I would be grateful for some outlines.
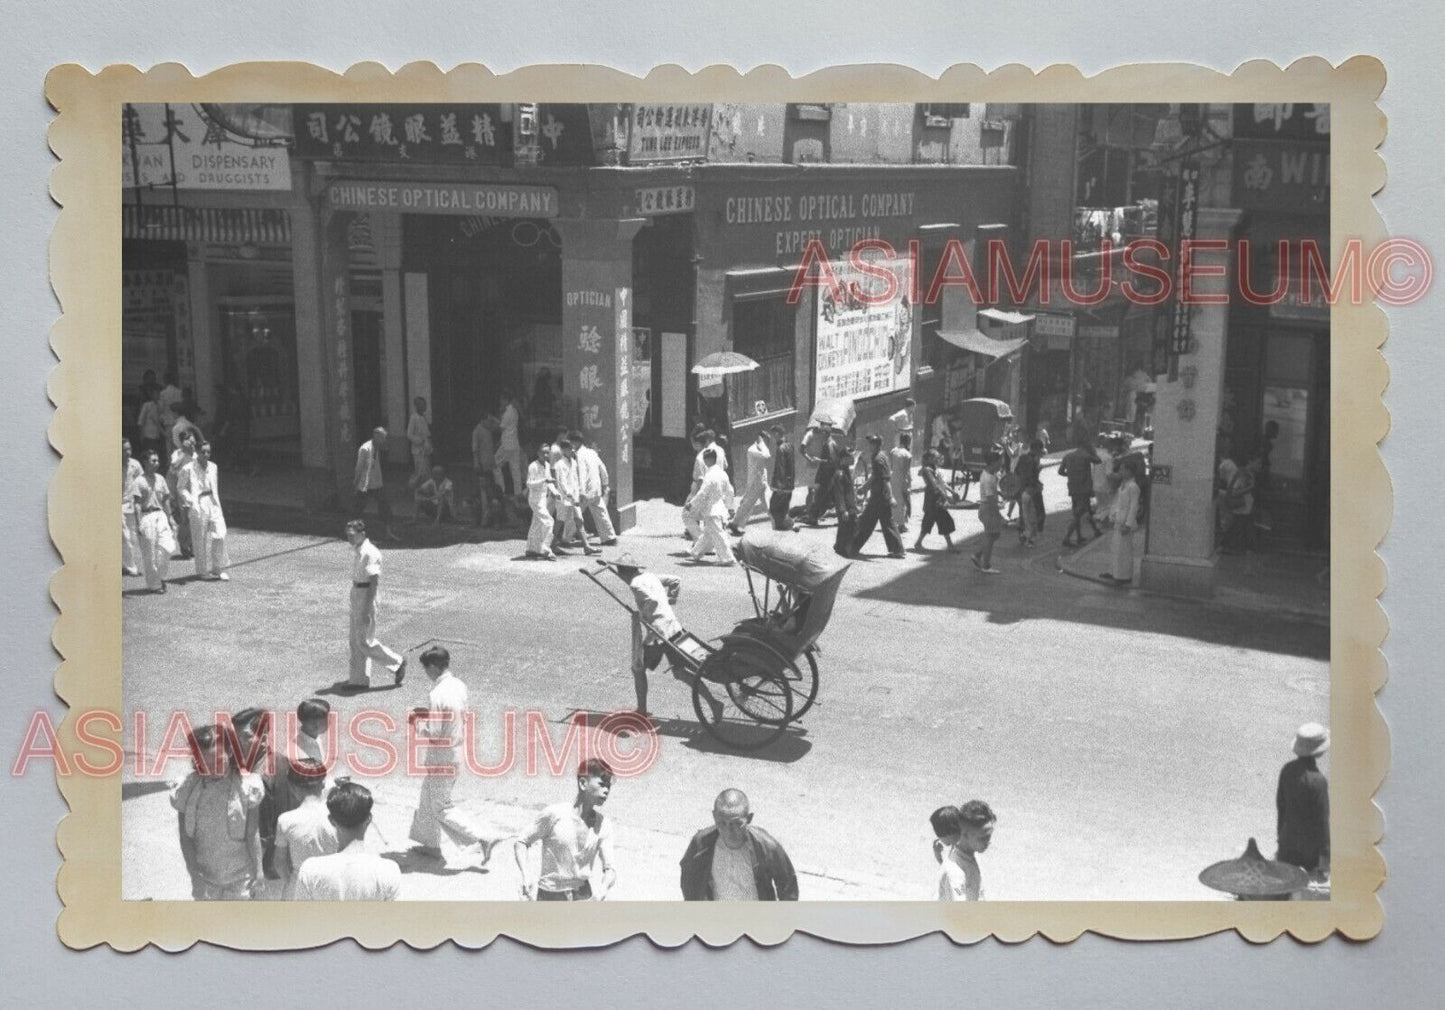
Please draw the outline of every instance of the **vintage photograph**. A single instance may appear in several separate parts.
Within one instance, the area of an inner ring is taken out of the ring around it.
[[[1383,754],[1373,709],[1371,522],[1337,491],[1380,479],[1360,455],[1377,403],[1345,390],[1376,344],[1342,274],[1372,265],[1370,230],[1331,211],[1366,206],[1371,71],[1323,69],[1310,101],[1271,101],[1281,88],[1221,88],[1213,101],[1087,101],[1089,88],[977,89],[979,101],[816,101],[743,102],[690,85],[610,101],[462,101],[465,89],[295,87],[295,102],[245,101],[245,87],[110,86],[71,127],[108,160],[91,200],[68,199],[66,134],[57,132],[56,200],[105,220],[94,283],[110,327],[90,334],[99,375],[60,390],[58,419],[84,423],[84,465],[103,481],[99,432],[120,437],[121,535],[95,534],[95,644],[115,665],[67,697],[83,743],[110,734],[123,756],[102,783],[66,783],[111,841],[93,841],[124,909],[164,903],[163,936],[253,937],[258,923],[290,923],[273,944],[338,935],[457,937],[457,903],[489,903],[482,930],[564,945],[634,932],[786,938],[793,929],[877,942],[928,931],[1181,936],[1250,924],[1262,937],[1370,930],[1379,878],[1367,802]],[[593,911],[524,911],[535,902],[583,902]]]

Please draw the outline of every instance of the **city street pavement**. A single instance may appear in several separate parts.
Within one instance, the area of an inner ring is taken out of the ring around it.
[[[981,797],[998,813],[993,846],[979,859],[989,900],[1213,899],[1195,878],[1204,865],[1239,854],[1250,835],[1274,851],[1274,784],[1298,723],[1328,720],[1328,631],[1284,608],[1234,607],[1164,598],[1073,579],[1061,571],[1058,544],[1068,517],[1062,480],[1046,473],[1047,528],[1032,551],[1007,530],[994,555],[1001,575],[985,576],[967,562],[980,530],[973,510],[956,510],[963,553],[933,552],[889,560],[877,535],[847,576],[822,644],[820,701],[798,728],[763,752],[725,752],[697,727],[685,685],[655,673],[649,706],[660,723],[660,753],[646,773],[616,782],[606,808],[616,827],[617,899],[677,898],[677,862],[692,831],[709,823],[712,797],[729,785],[747,792],[759,824],[780,840],[798,867],[804,899],[932,898],[938,880],[927,816],[936,807]],[[347,600],[351,550],[337,539],[232,528],[230,583],[183,582],[164,596],[146,595],[139,579],[124,579],[124,698],[127,727],[138,709],[148,713],[152,754],[173,709],[199,722],[253,704],[286,712],[313,692],[329,698],[344,721],[365,708],[383,709],[399,722],[426,699],[427,680],[415,657],[430,642],[446,644],[478,714],[478,760],[498,761],[503,710],[540,712],[558,749],[572,714],[611,712],[632,706],[627,615],[580,574],[581,553],[551,563],[523,561],[521,540],[418,548],[385,544],[378,634],[411,659],[407,681],[356,696],[326,692],[347,673]],[[677,508],[649,501],[618,549],[684,581],[678,614],[691,631],[713,638],[752,612],[743,571],[687,564]],[[396,772],[368,783],[377,795],[377,849],[395,853],[404,870],[402,898],[509,899],[517,896],[517,870],[504,847],[484,873],[402,854],[419,783]],[[189,890],[161,777],[128,765],[123,785],[124,891],[127,898],[183,899]],[[572,798],[570,774],[527,773],[523,715],[517,715],[516,768],[488,779],[463,772],[455,792],[465,811],[502,830],[521,830],[544,804]],[[796,534],[831,545],[833,529]]]

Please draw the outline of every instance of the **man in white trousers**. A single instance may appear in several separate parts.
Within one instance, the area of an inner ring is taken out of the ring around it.
[[[135,576],[140,574],[141,559],[139,541],[138,517],[135,500],[132,495],[132,485],[143,475],[143,469],[139,461],[132,457],[132,447],[129,440],[122,438],[123,462],[122,497],[122,567],[124,575]]]
[[[570,437],[563,436],[556,443],[561,455],[552,465],[560,498],[556,501],[557,517],[563,524],[562,542],[568,545],[572,545],[574,536],[589,556],[601,553],[600,549],[592,546],[587,537],[584,518],[581,467],[577,454],[577,446]]]
[[[903,432],[898,435],[898,444],[890,451],[891,485],[893,500],[893,514],[894,525],[902,532],[906,532],[908,528],[907,521],[911,514],[912,460],[911,446],[912,438],[911,432]]]
[[[715,447],[703,450],[702,459],[708,468],[692,504],[695,514],[701,525],[701,535],[690,551],[692,558],[700,562],[710,550],[716,555],[719,565],[733,565],[735,561],[724,530],[727,515],[734,505],[733,489],[727,474],[718,463],[719,452]]]
[[[349,685],[358,688],[371,688],[370,666],[375,661],[394,674],[394,684],[401,685],[405,675],[406,661],[402,656],[382,644],[376,637],[377,600],[382,563],[381,552],[368,540],[365,523],[360,520],[352,520],[346,527],[347,537],[354,549],[350,595],[350,666]]]
[[[413,411],[408,420],[407,435],[413,466],[413,472],[408,485],[414,490],[431,475],[433,449],[430,424],[426,416],[427,402],[424,397],[418,396],[413,400]]]
[[[609,475],[600,455],[588,444],[579,430],[573,430],[567,434],[575,447],[582,507],[591,515],[601,546],[611,546],[616,544],[617,536],[608,511]]]
[[[747,466],[746,483],[730,527],[734,534],[741,535],[757,509],[761,508],[767,515],[767,496],[772,459],[771,445],[768,433],[760,432],[747,451]]]
[[[195,459],[183,469],[178,479],[178,492],[189,519],[196,574],[201,578],[224,581],[231,577],[225,570],[230,564],[226,549],[227,530],[219,494],[218,468],[211,459],[212,447],[207,441],[197,446]]]
[[[426,708],[413,709],[408,719],[418,738],[423,765],[420,797],[408,835],[423,854],[451,863],[442,847],[443,835],[468,855],[471,865],[483,866],[489,861],[492,849],[500,837],[485,830],[455,807],[453,792],[461,762],[460,748],[469,729],[466,724],[469,697],[466,685],[450,671],[449,651],[442,646],[433,646],[421,653],[420,662],[432,685]]]

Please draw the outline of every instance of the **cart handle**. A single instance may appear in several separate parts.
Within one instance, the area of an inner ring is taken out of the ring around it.
[[[597,576],[602,570],[608,570],[605,564],[594,571],[586,566],[579,568],[579,572],[591,580],[611,598],[630,614],[636,615],[641,613],[621,598],[607,585],[602,582]]]

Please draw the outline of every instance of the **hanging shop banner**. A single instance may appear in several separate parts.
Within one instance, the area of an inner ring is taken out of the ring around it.
[[[320,160],[477,164],[496,164],[509,161],[513,143],[511,122],[502,122],[500,104],[347,104],[295,105],[293,114],[297,157]]]
[[[204,112],[202,107],[184,103],[125,104],[122,114],[122,188],[135,188],[137,176],[141,186],[195,190],[290,190],[291,184],[289,154],[285,146],[256,146],[263,143],[238,136]]]
[[[587,105],[578,103],[563,104],[541,104],[536,107],[536,129],[537,165],[558,165],[589,166],[595,164],[593,133]]]
[[[707,156],[713,108],[710,104],[638,104],[632,106],[628,142],[628,156],[630,164],[687,160],[701,160]]]
[[[911,385],[910,356],[913,312],[907,294],[911,286],[911,264],[907,258],[874,261],[871,268],[887,270],[896,281],[889,300],[874,302],[886,289],[887,283],[874,272],[857,270],[847,260],[829,264],[837,281],[837,298],[827,285],[817,287],[815,401],[836,397],[864,398],[907,388]]]
[[[1182,249],[1184,244],[1194,239],[1196,232],[1196,217],[1198,205],[1198,187],[1200,171],[1198,164],[1190,162],[1181,167],[1176,216],[1176,249]],[[1176,255],[1175,260],[1179,265],[1176,272],[1169,339],[1169,353],[1174,356],[1188,353],[1190,341],[1190,320],[1191,306],[1185,302],[1179,293],[1183,290],[1184,276],[1183,257]]]

